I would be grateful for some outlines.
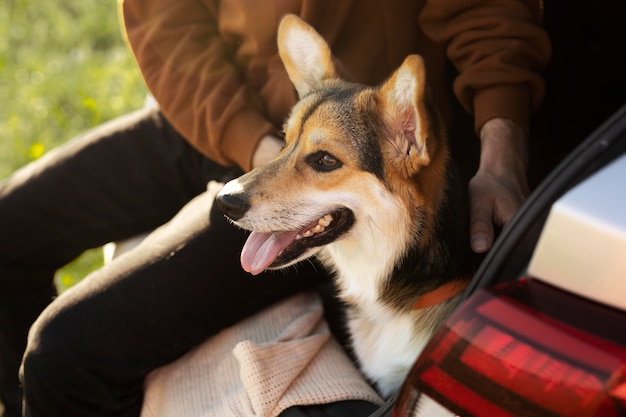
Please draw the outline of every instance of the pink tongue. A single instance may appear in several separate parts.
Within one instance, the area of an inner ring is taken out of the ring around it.
[[[252,232],[248,238],[241,252],[241,264],[244,270],[254,275],[261,273],[271,265],[282,251],[292,243],[297,235],[298,231],[291,231],[289,232],[274,232],[268,233]]]

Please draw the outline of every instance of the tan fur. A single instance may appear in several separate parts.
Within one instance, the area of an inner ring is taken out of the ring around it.
[[[330,242],[310,247],[275,267],[282,268],[316,254],[335,272],[339,297],[349,305],[349,325],[355,352],[366,375],[376,382],[384,396],[396,390],[432,332],[454,307],[456,299],[422,310],[412,310],[411,305],[419,295],[431,290],[435,282],[421,282],[418,275],[407,289],[388,291],[392,276],[407,254],[407,248],[423,249],[429,258],[437,255],[439,248],[429,249],[434,244],[437,220],[447,187],[448,150],[445,135],[434,111],[429,107],[424,64],[419,56],[410,56],[392,76],[379,87],[366,87],[339,79],[328,46],[312,28],[294,16],[287,16],[279,28],[279,52],[300,99],[284,126],[285,147],[274,161],[227,184],[218,197],[218,203],[237,225],[248,230],[282,236],[284,232],[304,230],[325,214],[348,210],[354,220],[349,229]],[[338,227],[339,219],[334,219],[330,227]],[[439,262],[436,258],[424,262]]]

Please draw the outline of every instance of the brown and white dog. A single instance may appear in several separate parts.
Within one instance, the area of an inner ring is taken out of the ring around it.
[[[286,16],[281,23],[278,32],[279,53],[300,98],[284,126],[285,146],[275,160],[226,184],[218,197],[219,206],[239,227],[252,231],[241,253],[242,267],[255,275],[267,269],[280,269],[316,255],[334,272],[339,298],[347,305],[349,330],[354,351],[365,375],[375,382],[386,397],[398,389],[410,368],[432,333],[453,310],[465,285],[477,266],[469,245],[467,217],[463,194],[464,185],[458,182],[451,166],[444,128],[429,98],[423,61],[418,55],[410,55],[388,80],[376,88],[345,81],[338,76],[328,45],[314,29],[295,16]]]

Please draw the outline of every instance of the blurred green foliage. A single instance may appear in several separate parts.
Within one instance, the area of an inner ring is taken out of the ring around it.
[[[0,5],[0,131],[0,181],[25,164],[40,157],[47,151],[99,124],[142,106],[146,96],[146,89],[121,34],[118,16],[118,4],[113,0],[1,0]],[[101,249],[94,249],[58,273],[58,279],[62,288],[70,286],[102,263]]]

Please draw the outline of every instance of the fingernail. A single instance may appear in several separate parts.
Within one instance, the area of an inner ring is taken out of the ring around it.
[[[474,252],[481,253],[485,252],[489,249],[490,245],[490,240],[486,235],[482,234],[477,234],[472,237],[471,242],[471,246]]]

